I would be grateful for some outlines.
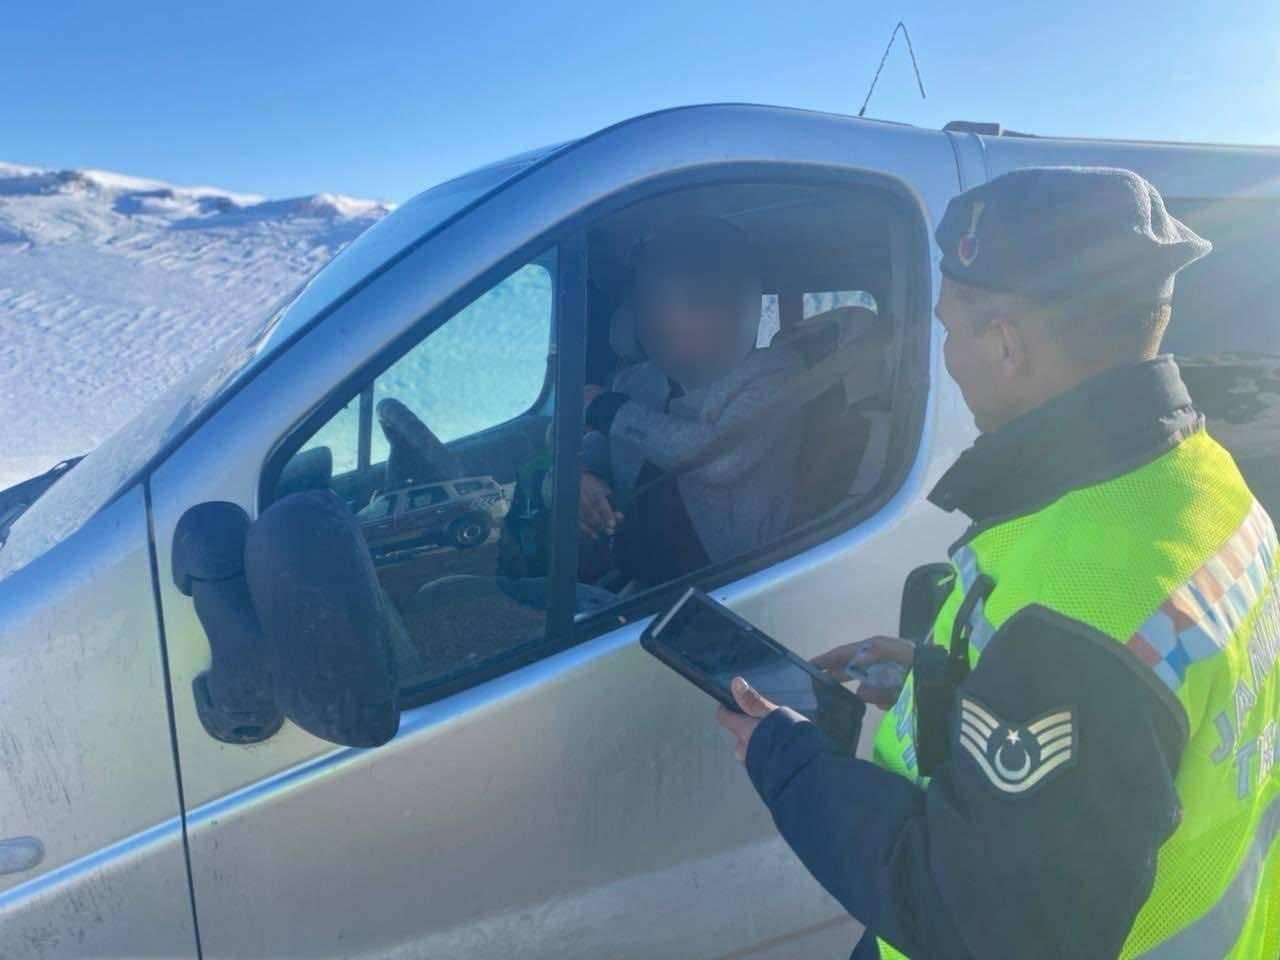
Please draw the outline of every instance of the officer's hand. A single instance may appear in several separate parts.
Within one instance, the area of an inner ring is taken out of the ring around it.
[[[777,706],[766,699],[751,687],[740,677],[735,677],[731,683],[731,691],[741,713],[732,711],[723,706],[717,708],[717,721],[735,737],[735,753],[740,762],[744,763],[750,738],[761,720]]]
[[[580,476],[579,526],[582,535],[593,540],[602,535],[611,536],[623,518],[622,514],[614,510],[610,499],[612,491],[609,485],[595,474],[583,471]]]
[[[896,665],[902,671],[879,668],[871,672],[871,679],[861,681],[855,692],[863,700],[884,709],[891,707],[900,695],[906,671],[910,669],[914,660],[915,646],[911,641],[897,637],[878,635],[864,640],[839,646],[814,658],[811,662],[839,682],[846,682],[852,678],[844,671],[849,664],[864,671],[879,665]],[[885,676],[889,682],[882,682]]]

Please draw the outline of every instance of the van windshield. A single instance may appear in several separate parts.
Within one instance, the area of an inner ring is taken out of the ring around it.
[[[549,147],[484,167],[419,194],[368,229],[301,287],[268,312],[266,319],[214,351],[196,368],[85,457],[13,522],[0,549],[0,578],[27,564],[78,528],[155,462],[198,416],[237,382],[265,364],[282,346],[338,302],[465,207],[500,188],[507,181],[559,147]]]

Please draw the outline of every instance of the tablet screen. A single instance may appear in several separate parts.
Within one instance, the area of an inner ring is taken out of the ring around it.
[[[696,597],[690,597],[661,629],[661,642],[704,673],[718,685],[728,691],[732,677],[741,676],[758,692],[773,703],[787,706],[811,719],[816,719],[819,706],[813,676],[751,632],[722,614],[714,607]]]

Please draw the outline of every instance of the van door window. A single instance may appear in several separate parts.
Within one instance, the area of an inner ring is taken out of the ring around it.
[[[813,521],[870,506],[914,447],[909,405],[895,396],[895,378],[906,338],[928,335],[908,278],[920,275],[895,241],[908,223],[899,204],[875,189],[742,183],[709,185],[641,201],[590,227],[592,276],[589,340],[615,354],[591,389],[581,463],[579,581],[622,598],[759,554]],[[591,603],[609,605],[595,592]]]
[[[449,499],[449,494],[444,486],[435,486],[412,491],[408,495],[408,509],[415,510],[445,502]]]
[[[582,338],[583,370],[559,370],[562,385],[591,375],[581,396],[586,420],[559,424],[565,465],[556,465],[551,444],[556,405],[548,376],[557,289],[555,259],[542,257],[514,270],[373,376],[344,387],[328,422],[314,426],[280,474],[289,492],[320,480],[360,516],[383,590],[403,619],[411,644],[401,654],[411,704],[461,688],[562,646],[567,636],[548,637],[552,536],[577,539],[558,554],[555,616],[577,613],[579,637],[618,626],[614,606],[651,613],[671,583],[747,569],[848,526],[886,502],[916,454],[924,391],[903,386],[923,382],[929,324],[924,252],[896,242],[915,214],[894,195],[876,187],[732,182],[661,194],[602,216],[573,239],[585,247],[586,271],[566,269],[583,295],[578,315],[558,318]],[[553,516],[553,480],[578,481],[575,517]],[[560,362],[574,353],[566,332]]]
[[[803,299],[803,315],[806,319],[841,307],[862,307],[874,313],[878,311],[877,303],[875,297],[865,290],[839,290],[805,293]]]
[[[360,398],[353,398],[319,430],[309,438],[300,452],[311,450],[326,450],[332,461],[332,473],[345,474],[356,469],[358,462],[358,450],[355,441],[358,433]]]
[[[756,344],[758,348],[768,347],[780,329],[780,323],[779,300],[777,294],[765,294],[762,298],[762,307],[760,324],[758,330]]]
[[[545,386],[553,293],[552,278],[545,264],[527,264],[470,304],[373,382],[373,400],[375,413],[386,398],[404,404],[416,417],[432,416],[431,430],[445,445],[515,419],[534,408]],[[372,460],[382,461],[391,451],[386,431],[373,431]]]
[[[300,473],[295,464],[305,458],[313,486],[328,486],[360,520],[384,592],[404,621],[409,643],[397,652],[401,676],[408,688],[429,687],[542,638],[546,626],[549,499],[542,481],[551,470],[550,428],[554,407],[548,380],[555,283],[555,256],[549,253],[517,269],[439,325],[376,376],[357,387],[354,398],[310,434],[281,472],[278,496],[298,489],[280,485]],[[322,459],[333,464],[329,476],[318,476],[314,465]]]

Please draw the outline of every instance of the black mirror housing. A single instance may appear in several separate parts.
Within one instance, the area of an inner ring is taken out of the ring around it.
[[[260,742],[277,733],[284,719],[274,699],[267,652],[245,578],[244,549],[250,519],[240,505],[217,501],[198,504],[184,513],[176,527],[173,541],[171,570],[175,584],[182,593],[191,597],[210,644],[211,666],[193,681],[193,693],[200,721],[210,735],[223,742],[238,744]]]
[[[312,490],[286,496],[269,506],[248,529],[244,551],[247,586],[268,647],[275,702],[289,719],[317,737],[343,745],[369,747],[388,742],[399,729],[399,677],[391,643],[393,619],[358,524],[348,507],[331,491]]]

